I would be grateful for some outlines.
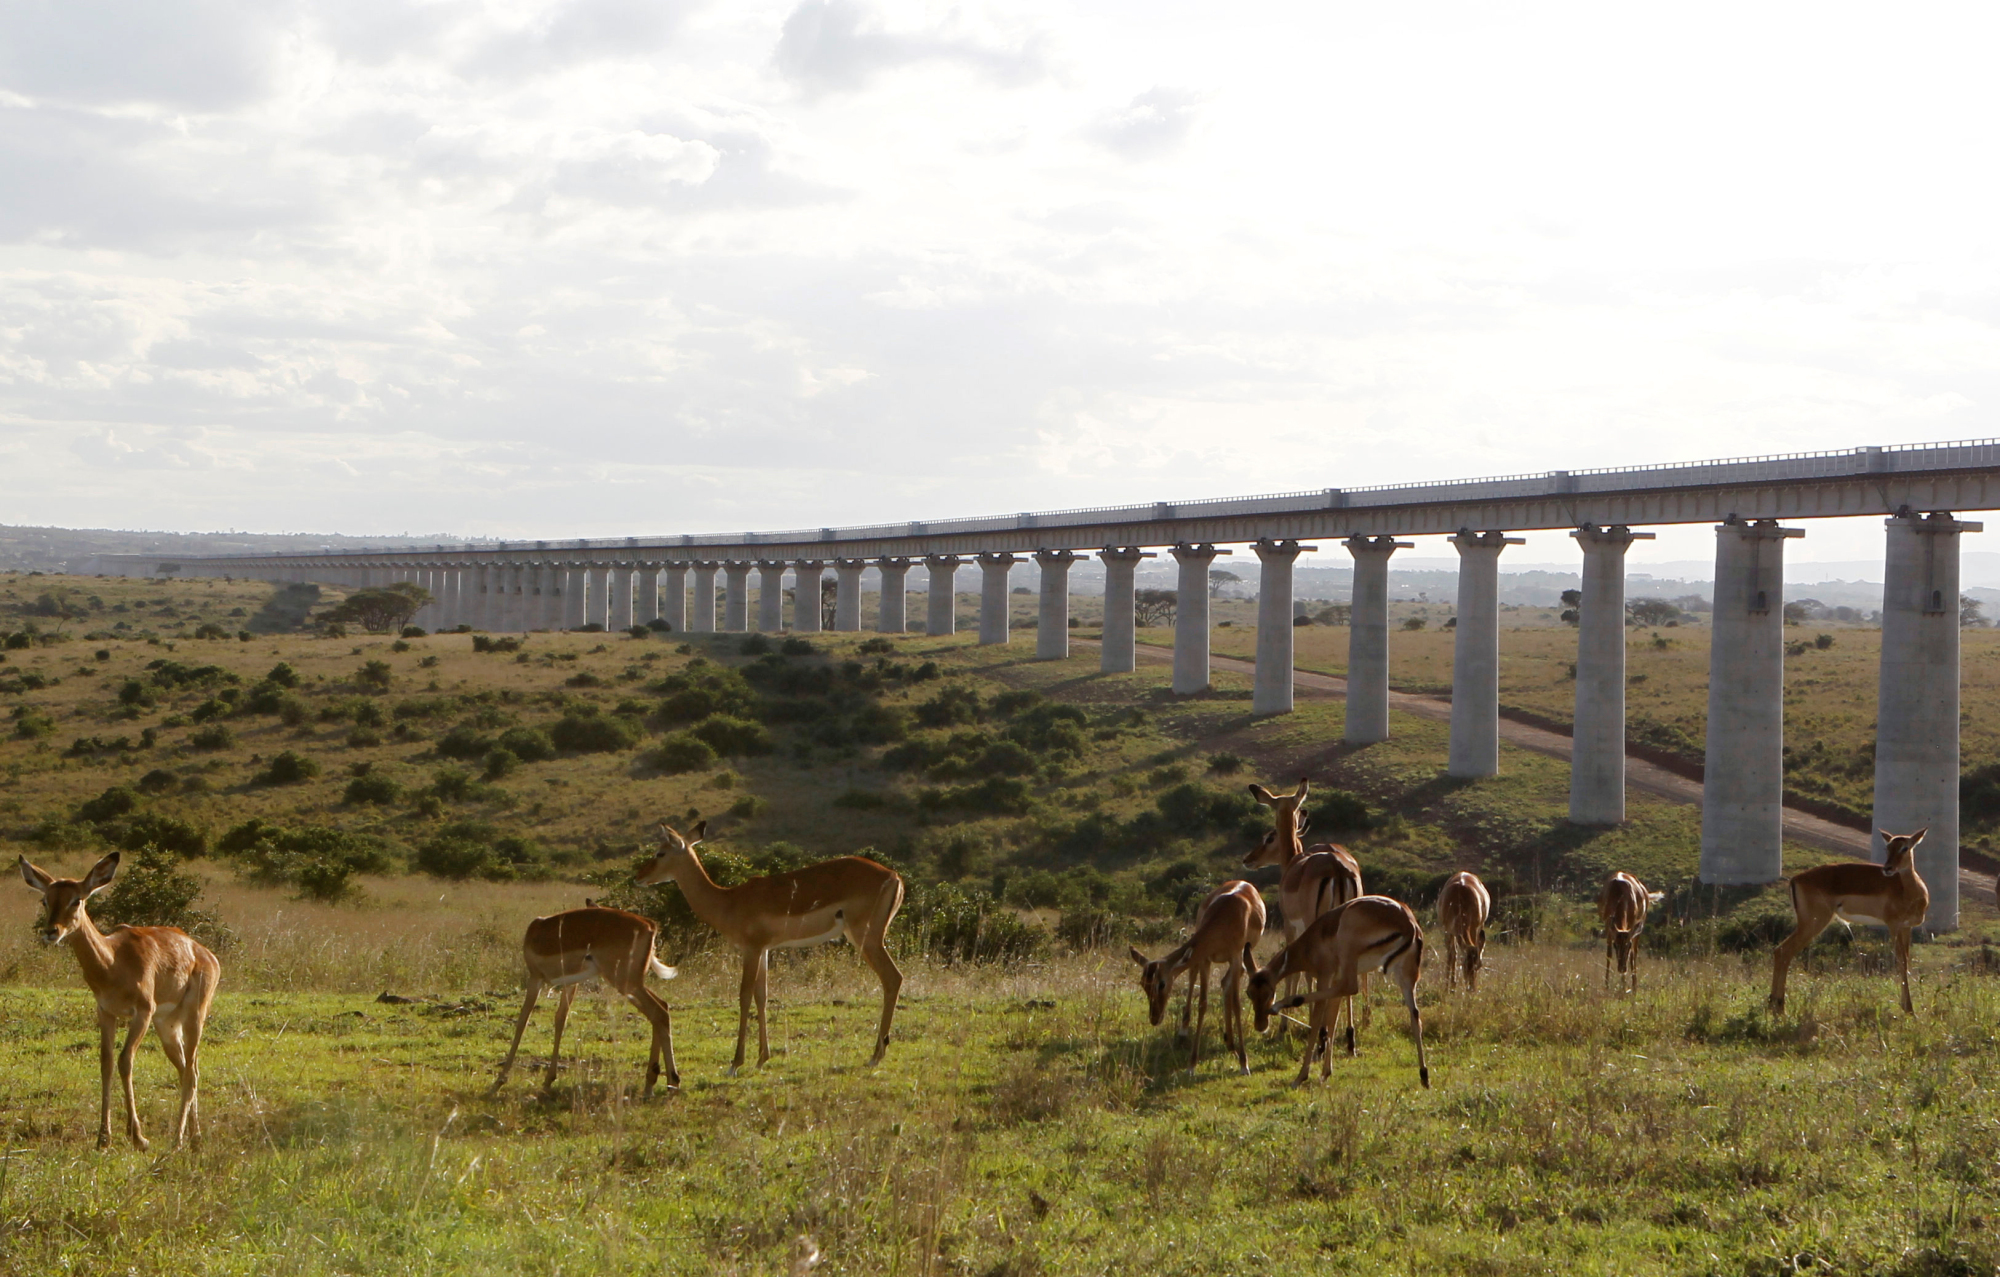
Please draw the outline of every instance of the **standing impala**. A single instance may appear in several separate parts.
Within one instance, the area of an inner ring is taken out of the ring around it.
[[[45,914],[38,932],[45,944],[68,944],[96,1001],[100,1040],[101,1102],[98,1147],[109,1147],[114,1045],[119,1022],[128,1024],[126,1042],[117,1056],[117,1072],[122,1083],[129,1138],[142,1151],[149,1148],[136,1109],[132,1073],[135,1051],[149,1024],[155,1027],[164,1053],[179,1073],[181,1095],[175,1145],[200,1134],[198,1111],[198,1053],[205,1020],[219,981],[220,965],[214,954],[176,927],[121,927],[101,933],[86,913],[86,899],[110,885],[121,857],[114,851],[101,859],[81,881],[55,878],[20,857],[19,868],[27,885],[42,894]]]
[[[1662,901],[1665,893],[1649,892],[1641,881],[1631,874],[1620,871],[1610,875],[1600,893],[1598,911],[1605,930],[1606,948],[1605,984],[1610,984],[1614,956],[1620,979],[1621,992],[1637,992],[1637,938],[1643,930],[1649,907]]]
[[[1223,982],[1223,1034],[1225,1046],[1235,1049],[1241,1073],[1249,1073],[1239,991],[1247,953],[1263,936],[1266,909],[1257,887],[1243,880],[1226,882],[1208,897],[1198,911],[1190,939],[1157,960],[1149,960],[1135,947],[1128,948],[1130,957],[1140,968],[1140,984],[1148,999],[1150,1020],[1155,1027],[1162,1022],[1174,980],[1184,971],[1190,971],[1188,997],[1192,1001],[1197,980],[1200,987],[1200,1011],[1193,1028],[1188,1073],[1195,1072],[1205,1020],[1210,966],[1219,962],[1226,966]],[[1187,1029],[1188,1013],[1184,1007],[1183,1029]]]
[[[769,1059],[766,1013],[769,951],[773,948],[801,948],[831,942],[845,935],[881,980],[884,1002],[871,1065],[879,1064],[885,1055],[902,978],[885,945],[886,933],[903,900],[905,887],[898,873],[863,857],[841,857],[792,871],[752,879],[734,887],[719,887],[707,874],[694,850],[705,837],[705,820],[684,837],[665,823],[660,824],[661,844],[654,860],[639,871],[637,881],[651,885],[670,879],[678,884],[694,913],[740,951],[744,962],[739,994],[739,1031],[731,1075],[743,1065],[750,1008],[754,998],[759,1032],[759,1066]]]
[[[1260,804],[1273,808],[1274,826],[1243,859],[1244,868],[1280,865],[1279,900],[1286,941],[1295,941],[1312,921],[1334,907],[1363,895],[1361,872],[1354,857],[1338,844],[1319,844],[1307,850],[1302,839],[1309,823],[1303,805],[1309,794],[1309,778],[1302,777],[1294,793],[1282,796],[1254,783],[1247,788]],[[1354,1021],[1351,1001],[1346,1007],[1350,1030]],[[1287,995],[1296,991],[1296,976],[1287,988]]]
[[[1773,1013],[1783,1012],[1788,966],[1836,917],[1848,924],[1858,920],[1887,926],[1891,934],[1901,986],[1901,1002],[1904,1012],[1914,1014],[1908,972],[1912,930],[1926,917],[1930,892],[1916,869],[1913,852],[1927,832],[1927,828],[1908,835],[1893,835],[1881,830],[1885,843],[1885,863],[1847,862],[1821,865],[1796,875],[1789,881],[1796,920],[1795,932],[1776,948],[1770,1004]]]
[[[1447,879],[1438,896],[1436,906],[1439,927],[1444,934],[1444,963],[1447,989],[1453,987],[1462,967],[1462,974],[1470,990],[1476,992],[1479,972],[1483,969],[1483,951],[1491,905],[1490,893],[1478,876],[1469,872],[1459,872]]]
[[[1330,1077],[1331,1067],[1326,1052],[1329,1001],[1353,997],[1365,968],[1381,969],[1402,991],[1411,1017],[1422,1086],[1430,1087],[1415,987],[1422,973],[1423,934],[1412,911],[1400,902],[1385,896],[1362,896],[1321,915],[1294,941],[1249,979],[1249,992],[1258,1031],[1264,1030],[1272,1013],[1277,981],[1299,973],[1310,978],[1315,991],[1276,1003],[1279,1008],[1313,1004],[1305,1052],[1295,1084],[1304,1085],[1316,1053],[1322,1057],[1322,1077]],[[1348,1054],[1356,1054],[1355,1030],[1350,1013],[1347,1034]],[[1244,960],[1252,961],[1247,947]]]
[[[669,981],[678,974],[656,958],[657,925],[650,919],[621,910],[596,906],[586,899],[586,907],[531,920],[524,937],[523,951],[527,974],[525,996],[511,1047],[492,1089],[495,1095],[503,1088],[512,1069],[527,1025],[543,988],[561,989],[553,1026],[553,1039],[543,1090],[554,1088],[563,1031],[578,985],[599,978],[633,1004],[651,1023],[653,1031],[643,1096],[650,1096],[664,1067],[669,1088],[678,1088],[668,1007],[644,983],[647,974]]]

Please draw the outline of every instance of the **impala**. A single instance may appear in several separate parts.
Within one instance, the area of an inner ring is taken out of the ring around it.
[[[1242,860],[1245,868],[1273,865],[1281,866],[1279,899],[1286,942],[1296,940],[1306,926],[1329,909],[1364,894],[1358,862],[1344,848],[1328,843],[1307,849],[1302,842],[1309,822],[1302,807],[1309,794],[1309,778],[1302,777],[1293,795],[1277,795],[1255,783],[1247,787],[1258,802],[1273,809],[1274,826]],[[1346,1006],[1350,1029],[1354,1018],[1351,1002]],[[1295,977],[1286,993],[1297,990]]]
[[[707,831],[703,820],[685,837],[662,822],[661,844],[654,860],[639,871],[638,882],[651,885],[671,879],[678,884],[694,913],[740,951],[744,962],[739,994],[739,1031],[731,1075],[743,1065],[751,1003],[755,1002],[759,1036],[759,1066],[769,1059],[766,1013],[769,951],[773,948],[801,948],[831,942],[845,935],[882,981],[883,1005],[871,1066],[880,1063],[886,1052],[902,978],[885,945],[886,931],[904,900],[903,878],[885,866],[862,857],[843,857],[724,888],[710,880],[695,851]]]
[[[1264,1030],[1273,1011],[1277,981],[1299,973],[1311,980],[1315,991],[1276,1003],[1279,1008],[1313,1004],[1306,1048],[1295,1084],[1306,1083],[1315,1053],[1322,1057],[1322,1078],[1331,1076],[1331,1063],[1326,1054],[1328,1002],[1353,997],[1366,967],[1384,972],[1402,991],[1411,1018],[1422,1086],[1430,1086],[1423,1043],[1422,1021],[1414,993],[1422,972],[1423,934],[1412,911],[1400,902],[1385,896],[1361,896],[1322,915],[1262,969],[1252,975],[1248,988],[1258,1031]],[[1356,1054],[1355,1030],[1350,1014],[1347,1032],[1348,1055]],[[1245,961],[1252,960],[1246,947]]]
[[[1662,902],[1665,893],[1649,892],[1641,882],[1630,874],[1620,871],[1610,876],[1600,893],[1597,908],[1604,927],[1607,946],[1606,952],[1605,983],[1610,984],[1614,956],[1622,991],[1637,992],[1637,938],[1643,929],[1649,906]]]
[[[1788,965],[1836,918],[1847,924],[1859,921],[1887,926],[1891,935],[1901,987],[1902,1009],[1914,1014],[1909,984],[1909,959],[1912,929],[1921,924],[1928,910],[1929,890],[1916,869],[1913,852],[1927,832],[1927,828],[1908,835],[1893,835],[1881,830],[1885,843],[1885,863],[1849,862],[1821,865],[1798,874],[1789,881],[1796,920],[1795,932],[1776,947],[1770,1005],[1773,1013],[1783,1012]]]
[[[1471,991],[1476,992],[1478,976],[1483,967],[1483,951],[1487,939],[1486,928],[1491,906],[1490,893],[1478,876],[1469,872],[1459,872],[1447,879],[1437,898],[1436,909],[1439,926],[1444,934],[1444,965],[1447,988],[1453,987],[1462,967],[1462,974]]]
[[[657,926],[651,919],[587,902],[586,907],[531,920],[522,943],[527,974],[525,995],[511,1046],[491,1091],[496,1095],[508,1080],[526,1027],[544,988],[560,989],[552,1043],[543,1091],[554,1089],[563,1031],[578,986],[597,978],[627,999],[651,1023],[653,1031],[643,1095],[650,1096],[664,1067],[669,1088],[680,1086],[673,1054],[670,1014],[665,1002],[644,985],[647,974],[669,981],[678,974],[656,958]]]
[[[1265,922],[1265,905],[1257,888],[1248,882],[1233,879],[1209,895],[1198,911],[1190,939],[1157,960],[1149,960],[1135,947],[1128,949],[1132,961],[1140,966],[1140,984],[1148,999],[1150,1022],[1157,1027],[1162,1021],[1175,978],[1189,970],[1189,998],[1192,1002],[1197,980],[1200,987],[1200,1010],[1193,1029],[1188,1073],[1195,1072],[1205,1020],[1210,965],[1223,962],[1224,1044],[1235,1049],[1241,1073],[1249,1073],[1238,985],[1245,969],[1244,955],[1262,938]],[[1184,1007],[1183,1028],[1187,1028],[1188,1012]]]
[[[27,885],[42,894],[45,913],[38,930],[44,944],[67,944],[74,953],[97,1006],[101,1091],[98,1147],[109,1147],[114,1046],[119,1022],[129,1025],[126,1040],[117,1058],[130,1140],[142,1151],[149,1148],[136,1109],[132,1073],[135,1051],[149,1025],[155,1026],[162,1049],[179,1074],[181,1096],[176,1131],[176,1146],[200,1135],[198,1110],[199,1048],[207,1014],[219,981],[220,965],[213,953],[178,928],[121,926],[101,933],[86,913],[87,899],[110,885],[121,857],[114,851],[100,859],[81,881],[55,878],[20,857],[19,868]]]

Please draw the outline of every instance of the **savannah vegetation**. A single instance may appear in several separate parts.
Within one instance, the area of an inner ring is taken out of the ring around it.
[[[46,624],[0,664],[0,831],[8,850],[70,875],[112,846],[128,850],[119,886],[92,904],[102,921],[178,921],[218,950],[224,971],[204,1050],[203,1145],[181,1153],[95,1152],[95,1030],[73,957],[34,942],[32,893],[0,891],[0,1266],[165,1273],[780,1272],[799,1232],[841,1273],[1207,1273],[1305,1265],[1342,1271],[1983,1273],[2000,1260],[2000,1126],[1981,1099],[1999,1082],[1991,909],[1969,908],[1964,931],[1915,948],[1916,1017],[1899,1014],[1879,938],[1834,928],[1795,966],[1787,1014],[1763,1010],[1771,944],[1789,928],[1778,893],[1695,888],[1696,812],[1640,797],[1616,832],[1567,827],[1562,764],[1508,749],[1501,776],[1471,785],[1443,780],[1443,727],[1398,716],[1392,742],[1345,750],[1337,700],[1309,696],[1286,718],[1252,719],[1246,678],[1222,673],[1207,696],[1172,698],[1162,665],[1101,677],[1092,647],[1057,665],[956,637],[601,635],[329,635],[326,626],[250,631],[278,593],[269,584],[0,577],[0,610],[62,585],[87,601],[57,641]],[[1351,847],[1374,889],[1427,908],[1448,871],[1473,868],[1495,889],[1493,936],[1478,995],[1444,994],[1434,951],[1420,991],[1434,1089],[1421,1092],[1401,1007],[1376,983],[1357,1058],[1335,1055],[1332,1082],[1292,1090],[1299,1040],[1250,1038],[1248,1078],[1212,1042],[1191,1078],[1186,1044],[1150,1027],[1125,946],[1161,953],[1267,824],[1244,782],[1290,783],[1313,776],[1313,833]],[[730,1080],[737,966],[669,889],[631,885],[654,821],[712,821],[703,859],[724,881],[839,854],[872,854],[911,883],[891,940],[907,979],[887,1060],[867,1070],[876,982],[845,945],[773,962],[770,1064]],[[648,1026],[615,1002],[580,998],[553,1093],[531,1087],[549,1012],[531,1024],[515,1086],[486,1097],[519,1004],[521,928],[588,895],[659,919],[683,1090],[638,1101]],[[1612,868],[1662,890],[1636,995],[1605,989],[1590,900]],[[150,1042],[138,1063],[140,1103],[156,1131],[175,1088]],[[1539,617],[1502,635],[1509,656],[1574,633]],[[1425,678],[1422,653],[1436,629],[1396,637],[1398,681]],[[1967,634],[1967,707],[1989,692],[1976,663],[1986,634]],[[1344,629],[1301,628],[1301,664],[1320,641],[1345,659]],[[1865,649],[1867,630],[1841,629],[1827,666]],[[0,611],[0,632],[21,633],[28,613]]]

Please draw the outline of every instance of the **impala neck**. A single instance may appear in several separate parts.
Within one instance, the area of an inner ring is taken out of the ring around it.
[[[1297,858],[1303,854],[1303,846],[1297,813],[1279,814],[1276,825],[1279,840],[1282,845],[1284,859],[1288,861]]]
[[[97,928],[84,908],[79,908],[77,925],[62,941],[77,957],[88,985],[96,987],[109,981],[112,962],[112,956],[107,938]]]
[[[676,862],[670,868],[670,873],[697,914],[707,920],[710,908],[721,903],[729,895],[729,889],[719,886],[707,874],[704,866],[693,849],[688,848],[685,862]]]

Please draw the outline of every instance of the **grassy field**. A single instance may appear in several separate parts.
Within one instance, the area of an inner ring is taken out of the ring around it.
[[[1785,1019],[1762,1013],[1775,894],[1694,889],[1698,813],[1639,795],[1618,831],[1568,827],[1563,763],[1504,747],[1501,776],[1469,784],[1443,779],[1444,726],[1397,715],[1393,740],[1357,751],[1341,745],[1341,702],[1308,696],[1285,718],[1252,718],[1243,676],[1222,673],[1209,695],[1173,698],[1160,665],[1105,678],[1090,648],[1058,664],[956,638],[817,636],[812,654],[745,654],[741,639],[534,634],[519,652],[474,652],[471,636],[185,638],[200,623],[240,629],[272,599],[264,584],[0,578],[0,633],[54,583],[97,601],[66,642],[7,650],[0,666],[0,849],[65,874],[153,830],[198,832],[204,851],[181,864],[228,944],[203,1064],[207,1139],[191,1152],[95,1151],[95,1030],[73,956],[32,940],[33,894],[0,891],[0,1270],[162,1273],[780,1273],[801,1232],[824,1250],[823,1272],[859,1274],[1221,1273],[1304,1266],[1353,1272],[1980,1273],[2000,1262],[2000,1122],[1985,1110],[2000,1071],[2000,918],[1976,901],[1963,931],[1916,948],[1916,1018],[1898,1015],[1879,940],[1829,935],[1795,975]],[[1234,873],[1262,817],[1243,806],[1242,782],[1312,776],[1329,822],[1345,792],[1367,816],[1342,834],[1371,881],[1423,904],[1438,874],[1466,866],[1503,885],[1488,978],[1477,997],[1443,995],[1435,961],[1421,991],[1435,1089],[1421,1091],[1401,1007],[1379,994],[1358,1059],[1334,1058],[1332,1084],[1292,1090],[1297,1040],[1253,1042],[1248,1078],[1225,1067],[1212,1015],[1203,1069],[1190,1079],[1171,1029],[1149,1029],[1124,943],[1165,949],[1198,891]],[[551,1017],[545,1000],[507,1093],[485,1096],[517,1011],[525,920],[616,890],[653,820],[714,818],[716,860],[761,864],[869,850],[912,881],[898,946],[908,978],[887,1063],[865,1069],[876,985],[845,946],[773,964],[773,1064],[731,1080],[736,972],[696,927],[668,933],[682,1092],[636,1100],[646,1037],[637,1015],[597,997],[579,1001],[554,1094],[536,1096]],[[1606,994],[1587,896],[1614,867],[1667,889],[1636,998]],[[378,857],[330,900],[274,874],[289,862],[220,846],[249,820],[334,834]],[[660,743],[716,725],[684,706],[691,687],[763,717],[769,740],[678,773],[658,765]],[[450,742],[596,719],[624,720],[617,743],[489,768]],[[1872,633],[1846,629],[1790,666],[1812,705],[1873,695]],[[1031,946],[976,962],[935,937],[947,898],[1028,923]],[[1518,705],[1574,635],[1537,614],[1503,635],[1505,696]],[[1674,630],[1666,650],[1635,634],[1637,688],[1699,687],[1701,630]],[[1398,683],[1442,679],[1448,634],[1397,634]],[[156,1138],[169,1115],[171,1072],[150,1044],[139,1062],[141,1105]],[[519,852],[456,878],[415,870],[442,844]],[[1338,671],[1345,630],[1299,630],[1301,664]],[[1981,634],[1967,636],[1967,706],[1983,691]],[[353,799],[349,786],[371,775],[393,781],[392,798]],[[273,781],[272,761],[289,751],[317,773]],[[1226,614],[1218,651],[1255,638]],[[1536,705],[1567,713],[1560,679]]]

